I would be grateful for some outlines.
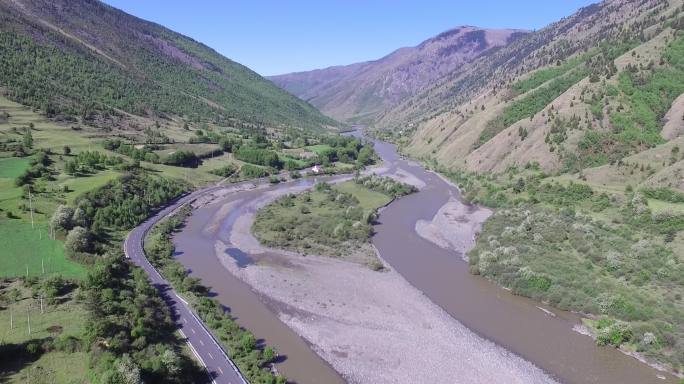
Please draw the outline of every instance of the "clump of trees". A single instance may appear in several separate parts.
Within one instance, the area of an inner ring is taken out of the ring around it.
[[[253,228],[257,237],[265,245],[298,251],[339,257],[347,253],[351,253],[362,244],[367,242],[372,232],[372,222],[375,216],[375,210],[364,210],[353,195],[341,192],[324,183],[318,183],[314,192],[307,192],[300,195],[287,195],[258,211]]]
[[[354,178],[354,182],[363,186],[368,189],[388,195],[394,198],[396,198],[414,193],[418,191],[416,187],[412,185],[398,181],[389,177],[388,177],[374,174],[362,177],[358,176]]]
[[[144,272],[128,263],[119,252],[105,254],[92,268],[82,286],[84,303],[90,315],[83,339],[89,350],[91,371],[97,383],[138,383],[147,382],[156,383],[167,382],[172,383],[203,382],[207,374],[190,358],[180,352],[182,341],[173,335],[176,328],[168,307],[155,288],[150,285]]]
[[[197,167],[199,164],[199,159],[197,155],[193,151],[185,150],[178,150],[169,155],[164,158],[163,163],[167,165],[187,167]]]
[[[29,168],[28,168],[20,175],[15,180],[15,186],[22,186],[31,184],[34,179],[41,178],[47,180],[51,180],[53,171],[49,168],[53,161],[49,157],[47,151],[42,150],[36,152],[35,156],[31,159]]]
[[[118,167],[124,164],[124,162],[122,158],[118,156],[109,156],[106,154],[99,151],[82,151],[65,162],[65,172],[71,175],[89,174],[98,172],[109,166]]]
[[[209,171],[209,173],[222,177],[229,177],[233,175],[237,172],[237,168],[234,164],[229,164],[222,167]]]
[[[330,147],[320,151],[317,157],[318,162],[324,165],[327,165],[333,162],[339,161],[343,163],[356,164],[363,166],[369,165],[375,163],[375,154],[371,144],[364,145],[360,139],[347,136],[330,136],[321,140],[321,144],[324,144]]]
[[[119,138],[107,139],[102,143],[104,148],[127,156],[135,160],[156,163],[160,162],[160,157],[155,153],[151,151],[145,145],[141,148],[137,148],[133,145],[125,143]]]
[[[270,169],[249,164],[243,164],[240,169],[240,176],[245,179],[265,177],[270,175],[272,172]]]
[[[659,187],[655,188],[643,188],[641,191],[645,197],[669,202],[674,203],[684,203],[684,193],[679,192],[667,187]]]
[[[618,346],[629,343],[651,356],[674,367],[684,365],[684,350],[681,343],[684,338],[684,310],[671,302],[682,295],[684,284],[684,265],[671,249],[652,239],[652,232],[661,233],[663,224],[656,221],[638,195],[622,208],[626,225],[618,226],[595,220],[570,208],[546,208],[526,205],[499,209],[484,225],[476,245],[469,253],[471,271],[493,280],[519,294],[545,302],[562,309],[595,314],[604,317],[596,325],[597,343]],[[677,221],[679,230],[684,229],[684,220]]]
[[[273,168],[280,169],[283,167],[283,163],[280,159],[277,153],[269,150],[250,146],[241,146],[235,153],[235,157],[239,160],[249,163]]]
[[[189,189],[185,183],[160,177],[156,177],[141,171],[127,173],[96,190],[83,194],[76,202],[76,206],[82,210],[93,232],[98,232],[104,228],[119,229],[125,229],[132,228],[147,217],[155,209],[165,204]]]

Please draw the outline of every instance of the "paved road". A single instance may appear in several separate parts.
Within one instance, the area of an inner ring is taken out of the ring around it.
[[[146,234],[157,222],[170,215],[181,206],[196,199],[201,196],[225,188],[268,183],[268,178],[260,178],[236,184],[222,186],[225,180],[214,186],[201,189],[180,198],[139,225],[129,233],[124,243],[124,251],[127,257],[146,272],[152,285],[156,287],[165,301],[169,304],[180,331],[198,360],[205,366],[214,384],[247,384],[246,380],[213,335],[191,309],[186,301],[177,294],[168,281],[163,278],[147,259],[144,252],[143,243]],[[299,172],[305,173],[310,172],[310,167]]]
[[[147,232],[156,223],[184,204],[195,199],[201,195],[223,187],[210,187],[182,197],[141,224],[129,233],[124,244],[125,255],[146,272],[153,286],[157,288],[162,296],[170,306],[182,335],[186,338],[188,344],[197,358],[206,368],[214,384],[248,384],[245,379],[223,349],[219,345],[215,338],[194,313],[189,306],[173,289],[170,283],[162,277],[146,258],[143,248],[143,241]]]

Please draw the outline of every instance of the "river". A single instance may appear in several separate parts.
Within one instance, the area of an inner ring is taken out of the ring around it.
[[[467,264],[459,254],[439,247],[416,234],[415,225],[418,220],[431,220],[435,214],[449,199],[459,198],[458,190],[433,173],[427,171],[417,164],[400,158],[392,144],[375,141],[376,150],[383,159],[387,173],[409,172],[426,185],[419,192],[396,201],[382,211],[372,240],[382,257],[411,284],[455,319],[483,338],[490,340],[539,367],[555,379],[564,383],[677,383],[677,378],[658,371],[610,347],[598,347],[590,337],[577,333],[572,328],[580,322],[578,315],[549,308],[542,312],[540,303],[515,295],[480,277],[471,275]],[[215,223],[218,204],[210,204],[196,209],[184,228],[174,239],[178,260],[213,290],[212,294],[232,312],[239,324],[251,330],[284,356],[277,365],[279,371],[299,383],[342,383],[343,379],[314,349],[277,316],[277,303],[254,289],[226,269],[215,253],[215,240],[220,239],[227,241],[245,202],[257,199],[265,193],[296,187],[302,190],[312,184],[309,179],[230,194],[220,198],[221,207],[233,206],[234,210],[222,217],[220,223]],[[250,254],[233,248],[231,255],[239,261],[250,263]],[[451,382],[460,382],[457,377]]]

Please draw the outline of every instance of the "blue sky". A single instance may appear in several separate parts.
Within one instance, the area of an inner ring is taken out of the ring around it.
[[[109,4],[141,18],[156,22],[204,43],[226,56],[249,67],[262,75],[270,75],[307,70],[380,58],[399,47],[412,46],[443,31],[462,25],[472,25],[490,28],[539,29],[597,0],[382,0],[306,0],[227,0],[189,1],[183,0],[103,0]]]

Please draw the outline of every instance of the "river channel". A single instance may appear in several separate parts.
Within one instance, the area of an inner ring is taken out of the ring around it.
[[[384,162],[383,173],[408,172],[425,184],[419,192],[395,201],[381,212],[372,241],[383,259],[409,283],[456,320],[484,339],[491,341],[540,368],[549,376],[562,383],[677,383],[677,378],[656,370],[612,348],[598,347],[592,339],[573,330],[581,321],[578,315],[542,306],[536,302],[513,294],[480,277],[471,275],[460,253],[442,248],[419,236],[415,230],[417,220],[430,220],[446,202],[460,198],[458,189],[416,163],[401,158],[393,145],[376,140],[375,147]],[[314,351],[317,350],[278,318],[279,304],[259,292],[229,271],[217,256],[215,244],[218,239],[228,243],[236,220],[249,206],[246,202],[257,200],[264,194],[294,188],[302,190],[312,185],[314,180],[305,179],[228,194],[196,209],[174,240],[178,260],[190,270],[192,276],[202,279],[219,301],[229,309],[240,325],[251,330],[266,343],[274,346],[283,357],[276,366],[287,377],[299,383],[341,383],[346,380],[327,362]],[[231,255],[238,264],[252,262],[250,252],[232,248]],[[217,222],[217,210],[227,206],[234,207]],[[450,356],[443,364],[453,364],[455,356]],[[465,382],[454,376],[452,383]]]

